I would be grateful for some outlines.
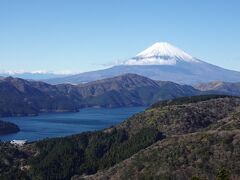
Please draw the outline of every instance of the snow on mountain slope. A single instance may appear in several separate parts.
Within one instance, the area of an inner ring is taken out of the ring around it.
[[[240,82],[240,72],[230,70],[226,69],[207,63],[192,56],[168,43],[156,43],[151,46],[134,57],[116,66],[109,68],[95,71],[87,72],[61,78],[50,79],[44,81],[52,84],[69,83],[73,84],[84,83],[92,81],[99,80],[128,73],[134,73],[155,80],[170,81],[181,84],[193,84],[204,83],[214,81],[236,82]]]
[[[197,63],[200,61],[185,52],[166,42],[157,42],[134,57],[124,62],[123,64],[128,65],[175,65],[176,63],[181,61],[193,63]]]

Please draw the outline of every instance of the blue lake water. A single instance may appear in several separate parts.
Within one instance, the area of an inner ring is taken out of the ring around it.
[[[43,113],[38,116],[34,117],[20,117],[0,118],[7,121],[12,122],[18,125],[20,129],[20,132],[14,134],[6,135],[0,135],[0,140],[5,141],[9,141],[15,139],[26,139],[29,141],[41,140],[41,139],[53,137],[60,137],[79,133],[87,131],[91,131],[103,129],[119,123],[136,113],[143,111],[146,107],[128,107],[124,108],[91,108],[81,109],[80,112],[74,113]]]

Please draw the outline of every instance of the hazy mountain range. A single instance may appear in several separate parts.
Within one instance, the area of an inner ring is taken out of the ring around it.
[[[181,84],[193,84],[210,82],[215,81],[236,82],[240,82],[240,72],[225,69],[205,62],[199,59],[192,56],[168,43],[162,42],[164,43],[156,43],[151,46],[145,50],[141,52],[134,57],[127,60],[120,64],[107,69],[100,70],[82,73],[71,76],[60,78],[55,78],[46,80],[44,81],[53,84],[58,84],[65,83],[76,84],[89,82],[102,79],[116,76],[128,73],[133,73],[144,76],[150,78],[154,80],[169,81]]]
[[[199,90],[204,91],[208,91],[213,93],[217,91],[217,92],[221,92],[223,94],[227,94],[231,95],[240,96],[240,83],[221,82],[209,82],[211,83],[207,83],[199,84],[195,86],[194,87]]]
[[[114,107],[137,106],[146,106],[160,100],[171,99],[177,97],[197,95],[199,91],[190,86],[177,84],[170,82],[155,81],[148,78],[133,74],[127,74],[121,76],[97,81],[80,85],[68,85],[70,84],[52,85],[38,81],[29,81],[17,78],[8,77],[0,80],[0,116],[7,116],[30,115],[36,115],[40,112],[46,112],[78,111],[79,108],[86,107]]]
[[[56,78],[61,78],[67,76],[67,74],[61,74],[46,72],[38,71],[36,72],[4,72],[0,73],[0,77],[8,77],[10,76],[18,78],[33,80],[40,80]]]
[[[59,74],[48,72],[41,71],[31,72],[10,72],[0,73],[0,77],[5,77],[10,76],[24,79],[33,80],[40,80],[50,84],[77,84],[86,83],[107,78],[118,76],[129,73],[132,73],[147,77],[154,80],[161,81],[169,81],[181,84],[195,85],[201,83],[206,83],[219,81],[222,82],[240,82],[240,72],[235,71],[222,68],[208,63],[201,60],[166,42],[158,42],[139,53],[137,55],[114,66],[106,69],[99,70],[81,73],[73,75],[67,74]]]
[[[187,85],[182,85],[167,81],[157,81],[141,76],[134,74],[126,74],[119,76],[105,79],[83,84],[76,85],[66,84],[52,85],[39,81],[29,81],[22,79],[9,77],[0,80],[0,116],[13,116],[36,115],[40,112],[64,112],[69,111],[73,112],[77,111],[81,108],[88,107],[117,107],[140,106],[148,106],[160,100],[172,99],[179,97],[190,96],[204,94],[222,94],[240,96],[240,90],[239,83],[223,83],[228,86],[212,86],[213,83],[201,85],[194,87]]]
[[[68,97],[59,92],[56,87],[41,82],[29,81],[17,78],[8,77],[0,80],[0,116],[17,116],[36,115],[40,112],[47,111],[76,111],[78,110],[75,105],[73,101]]]

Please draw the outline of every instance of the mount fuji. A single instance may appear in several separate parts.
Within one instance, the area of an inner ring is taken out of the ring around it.
[[[200,61],[192,57],[192,56],[181,50],[168,43],[164,42],[160,43],[156,43],[151,46],[145,50],[138,54],[134,57],[129,60],[126,61],[122,64],[129,65],[175,65],[178,63],[183,62],[196,63],[200,62]]]
[[[76,75],[59,78],[44,80],[47,82],[53,84],[68,83],[75,84],[84,83],[120,75],[128,73],[133,73],[147,77],[156,80],[166,81],[170,81],[182,84],[191,84],[204,83],[214,81],[236,82],[240,82],[240,72],[225,69],[205,62],[199,59],[192,56],[180,49],[168,43],[164,42],[158,42],[141,52],[135,56],[125,61],[120,64],[107,69],[82,73]]]

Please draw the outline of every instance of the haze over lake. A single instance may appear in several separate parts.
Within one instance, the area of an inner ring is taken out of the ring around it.
[[[21,131],[15,134],[5,135],[0,135],[0,140],[5,141],[9,141],[15,139],[26,139],[29,141],[33,141],[42,139],[47,138],[56,137],[60,137],[79,133],[89,131],[93,131],[102,129],[118,124],[132,115],[142,111],[146,108],[144,107],[126,107],[122,108],[90,108],[82,109],[77,113],[44,113],[34,117],[17,117],[1,118],[7,121],[12,122],[16,124],[20,127]]]

